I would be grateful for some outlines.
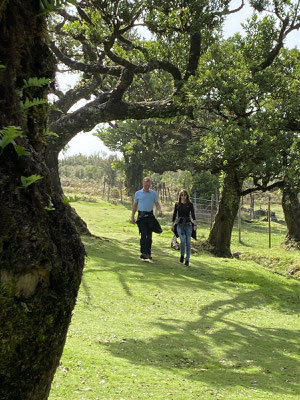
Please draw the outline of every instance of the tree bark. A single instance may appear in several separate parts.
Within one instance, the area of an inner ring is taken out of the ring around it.
[[[288,232],[285,239],[285,244],[292,247],[300,248],[300,203],[299,199],[300,185],[298,181],[298,183],[292,182],[285,177],[282,190],[282,205]]]
[[[0,398],[4,400],[47,400],[52,380],[60,359],[77,294],[81,278],[85,252],[78,233],[67,212],[67,208],[63,203],[61,198],[52,187],[49,171],[45,162],[45,132],[48,110],[46,105],[33,106],[24,111],[20,105],[20,101],[46,98],[48,91],[47,87],[32,87],[24,89],[24,79],[36,78],[54,78],[55,63],[46,43],[47,28],[45,20],[39,8],[40,1],[23,0],[1,2],[0,13],[0,62],[5,67],[0,69],[0,129],[4,137],[3,129],[8,126],[20,126],[24,137],[17,138],[0,151],[0,299]],[[43,178],[25,188],[21,182],[21,178],[39,174]],[[27,151],[28,155],[18,156],[15,150],[15,145],[22,145]]]
[[[67,114],[49,124],[49,129],[60,136],[55,141],[57,144],[57,149],[62,150],[73,137],[78,133],[82,131],[91,131],[98,123],[109,122],[115,120],[135,119],[137,120],[155,118],[165,118],[172,117],[176,115],[188,115],[192,118],[192,108],[179,106],[171,98],[167,101],[145,102],[130,104],[120,100],[115,102],[108,100],[108,94],[101,94],[94,100],[74,112]]]
[[[242,180],[238,177],[236,172],[233,170],[231,171],[227,171],[224,180],[222,193],[217,213],[211,230],[208,238],[204,244],[204,247],[212,253],[220,257],[232,257],[231,250],[231,238],[234,221],[238,211],[241,193],[242,184]]]

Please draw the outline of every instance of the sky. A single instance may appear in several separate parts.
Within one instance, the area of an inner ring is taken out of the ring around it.
[[[78,134],[69,142],[66,150],[60,153],[59,158],[63,158],[69,156],[78,154],[91,155],[97,153],[105,153],[108,155],[112,153],[104,144],[100,139],[92,135],[92,131],[88,132],[83,132]],[[226,38],[233,35],[237,32],[241,31],[241,23],[245,22],[247,18],[249,18],[251,14],[251,9],[247,4],[242,10],[235,14],[231,14],[227,19],[224,26],[224,37]],[[79,76],[75,74],[65,74],[58,76],[58,82],[61,89],[66,90],[74,86]],[[298,47],[299,49],[300,37],[300,31],[293,31],[288,37],[286,44],[289,48]],[[231,9],[236,8],[241,4],[241,0],[233,0],[231,3]],[[79,102],[71,111],[74,110],[83,104]]]

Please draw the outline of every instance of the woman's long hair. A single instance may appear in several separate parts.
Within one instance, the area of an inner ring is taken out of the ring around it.
[[[181,191],[180,189],[178,200],[176,203],[176,206],[179,207],[183,204],[181,200],[182,198],[182,194],[186,194],[186,203],[190,203],[191,202],[190,199],[189,195],[186,189],[182,189]]]

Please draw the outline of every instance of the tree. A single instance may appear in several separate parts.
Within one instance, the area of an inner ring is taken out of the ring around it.
[[[196,83],[192,81],[193,89],[197,94],[195,98],[198,103],[198,128],[193,130],[198,141],[193,140],[190,151],[195,155],[195,167],[209,169],[218,173],[223,172],[224,178],[222,195],[215,221],[206,244],[215,255],[231,257],[230,245],[232,228],[238,209],[241,196],[250,192],[243,190],[243,183],[247,177],[252,177],[255,187],[250,190],[267,190],[275,185],[274,180],[282,181],[283,165],[282,151],[289,152],[295,136],[287,128],[288,119],[278,109],[278,104],[283,104],[289,92],[289,85],[295,81],[295,67],[298,59],[294,52],[282,51],[283,39],[289,31],[287,28],[288,18],[281,18],[281,25],[278,30],[274,18],[265,17],[260,22],[255,14],[245,27],[247,35],[243,38],[239,35],[212,47],[200,65]],[[284,121],[276,127],[273,122]],[[291,58],[293,67],[289,68]],[[272,105],[277,102],[277,108]],[[283,123],[286,127],[281,129]],[[300,28],[296,23],[295,28]],[[273,114],[269,113],[272,108]]]
[[[193,176],[193,183],[192,192],[196,194],[196,196],[206,200],[211,199],[211,196],[216,194],[216,191],[218,194],[219,188],[219,177],[215,175],[211,174],[211,172],[209,171],[202,171],[195,173]]]
[[[216,33],[221,26],[224,16],[231,12],[238,11],[243,5],[236,10],[229,11],[229,1],[210,2],[204,1],[173,2],[171,7],[166,1],[126,2],[86,2],[77,7],[77,15],[71,15],[64,11],[59,11],[62,19],[54,29],[58,46],[52,43],[52,49],[61,62],[73,69],[83,72],[83,79],[80,86],[63,97],[57,103],[65,114],[80,94],[89,95],[94,92],[95,98],[90,103],[76,111],[51,120],[50,128],[58,134],[60,138],[52,138],[48,153],[49,157],[48,163],[54,177],[57,151],[75,134],[83,129],[90,130],[96,123],[122,119],[167,118],[177,115],[188,115],[192,118],[191,107],[186,107],[188,98],[186,89],[189,81],[193,79],[200,61],[217,38]],[[251,5],[259,12],[264,11],[274,15],[266,25],[268,36],[263,44],[261,38],[265,33],[254,30],[261,25],[254,19],[252,29],[256,38],[261,42],[258,47],[254,40],[246,45],[249,56],[253,56],[251,71],[255,84],[261,83],[260,76],[271,66],[283,47],[284,40],[291,31],[299,29],[298,2],[292,1],[281,3],[274,1],[252,1]],[[166,80],[165,91],[157,91],[159,97],[151,98],[147,84],[158,77],[159,82]],[[141,24],[147,28],[155,40],[141,40],[134,28]],[[238,114],[249,112],[243,102],[239,107],[236,95],[231,102]],[[140,94],[138,101],[132,94],[136,95],[136,88]],[[215,101],[214,106],[220,107]]]
[[[109,200],[110,195],[110,191],[112,187],[116,185],[117,181],[117,171],[115,167],[114,169],[114,162],[116,162],[118,158],[114,155],[109,155],[108,157],[102,160],[102,167],[104,174],[104,183],[107,184],[108,188],[107,196]]]
[[[300,204],[299,197],[300,189],[299,176],[299,172],[297,179],[293,173],[292,177],[285,173],[284,181],[282,189],[282,205],[288,230],[285,240],[285,244],[286,244],[290,247],[295,247],[300,249]]]
[[[52,25],[54,39],[51,48],[59,61],[74,71],[80,71],[82,78],[78,86],[64,94],[56,90],[58,98],[56,105],[62,112],[57,111],[52,113],[48,128],[59,136],[50,138],[47,150],[47,161],[56,190],[62,195],[58,177],[57,157],[60,150],[80,131],[91,131],[98,123],[129,119],[168,118],[180,115],[192,115],[192,107],[185,107],[184,88],[189,79],[196,71],[199,59],[213,41],[215,33],[220,27],[226,14],[238,10],[229,10],[229,0],[210,2],[208,0],[183,2],[155,1],[94,1],[79,2],[76,8],[77,14],[71,14],[66,10],[59,10],[59,20],[55,19]],[[73,112],[67,112],[80,98],[87,98],[92,101]],[[146,27],[153,39],[143,40],[135,29],[140,26]],[[148,87],[154,85],[158,86],[162,81],[164,90],[157,91],[156,96],[152,97],[153,91],[149,92]]]
[[[46,127],[48,108],[46,99],[50,80],[54,78],[55,61],[47,45],[47,28],[44,14],[39,1],[17,0],[12,2],[1,1],[0,14],[0,89],[1,93],[0,110],[0,197],[1,204],[0,215],[0,299],[1,303],[0,314],[0,398],[7,400],[43,400],[47,399],[52,379],[59,362],[81,278],[85,252],[79,236],[73,224],[68,217],[65,206],[51,185],[49,171],[45,162]]]
[[[112,150],[118,151],[122,153],[124,158],[124,170],[126,177],[125,184],[129,195],[133,195],[140,186],[143,178],[144,170],[148,170],[161,174],[166,171],[175,170],[185,167],[185,155],[187,147],[187,142],[190,136],[190,131],[179,124],[173,124],[164,122],[161,120],[138,121],[130,120],[113,124],[108,128],[98,129],[95,134]]]
[[[282,190],[282,205],[287,226],[287,234],[285,240],[285,244],[290,247],[295,247],[300,249],[300,203],[299,199],[300,189],[300,140],[299,133],[300,129],[299,120],[299,109],[291,127],[295,134],[288,153],[283,155],[283,176],[281,188]],[[298,120],[298,127],[293,123]],[[300,84],[300,79],[298,79],[298,85]],[[298,108],[299,106],[299,98],[298,100]],[[286,114],[287,109],[285,109]],[[299,67],[298,72],[299,74]]]
[[[288,54],[283,51],[283,39],[293,30],[299,28],[297,9],[281,7],[274,1],[274,13],[279,21],[272,17],[265,17],[260,20],[256,14],[245,27],[247,35],[244,39],[239,34],[233,39],[226,41],[220,46],[216,42],[200,59],[197,78],[190,77],[191,93],[197,93],[193,100],[193,104],[198,104],[198,111],[194,109],[194,114],[201,123],[201,129],[194,129],[195,134],[190,147],[195,157],[194,169],[209,169],[217,173],[224,172],[223,194],[215,224],[208,239],[209,248],[216,254],[230,256],[231,233],[241,196],[250,190],[243,188],[244,180],[251,176],[254,184],[251,190],[266,190],[274,186],[274,180],[281,186],[284,167],[280,151],[284,148],[287,153],[294,140],[288,128],[283,128],[281,123],[276,127],[273,121],[279,122],[279,116],[287,126],[288,120],[279,110],[288,94],[290,82],[295,82],[296,75],[293,71],[295,63],[289,67],[289,58],[293,58],[292,51]],[[127,158],[131,157],[132,165],[138,165],[140,169],[148,162],[149,168],[155,170],[151,143],[156,143],[150,135],[146,146],[147,152],[153,159],[147,160],[147,156],[142,151],[143,137],[138,132],[143,132],[143,123],[135,122],[135,129],[128,132],[131,145],[126,141]],[[121,143],[124,130],[118,130],[113,127],[104,138],[107,144]],[[254,6],[260,9],[268,5],[261,3]],[[169,152],[160,151],[169,160]],[[277,108],[270,106],[277,100]],[[148,122],[149,131],[154,130]],[[137,164],[138,157],[142,160]],[[192,128],[188,124],[187,130]]]
[[[300,138],[299,134],[300,130],[300,107],[299,109],[300,99],[299,89],[300,81],[300,60],[298,50],[294,49],[286,55],[286,59],[285,68],[282,73],[286,83],[285,85],[287,89],[284,96],[276,97],[270,105],[268,112],[273,128],[280,132],[284,139],[284,143],[281,146],[280,152],[280,157],[276,157],[276,163],[281,163],[282,181],[281,187],[282,193],[282,205],[287,226],[287,234],[284,243],[290,247],[300,248],[300,204],[299,200],[300,186],[299,182],[300,170]],[[288,79],[288,75],[287,71],[293,71],[293,80]]]

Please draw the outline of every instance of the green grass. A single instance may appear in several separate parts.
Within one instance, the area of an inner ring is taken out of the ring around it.
[[[295,264],[299,261],[299,253],[286,251],[280,246],[286,231],[281,225],[274,229],[272,249],[268,249],[267,226],[262,223],[243,226],[243,244],[238,243],[236,231],[233,235],[232,250],[242,252],[242,259],[222,259],[200,252],[192,255],[190,269],[178,262],[179,252],[171,249],[170,215],[166,215],[163,220],[164,233],[153,237],[153,262],[139,260],[139,241],[137,227],[129,224],[130,212],[129,208],[100,201],[96,203],[79,202],[72,204],[87,223],[92,233],[99,237],[83,237],[88,255],[78,298],[63,355],[51,389],[50,400],[97,400],[142,400],[151,399],[160,400],[227,399],[246,400],[250,399],[295,400],[300,398],[299,364],[300,358],[299,344],[300,284],[298,280],[273,273],[254,260],[260,261],[262,256],[267,259],[280,258],[280,273],[284,273],[283,265],[290,260]],[[209,230],[204,225],[199,231],[199,237],[206,237]]]
[[[285,224],[272,222],[271,225],[271,243],[269,243],[269,232],[268,223],[259,221],[250,223],[244,222],[242,223],[241,244],[238,240],[238,233],[237,228],[234,229],[232,237],[232,247],[233,251],[241,252],[241,260],[252,260],[276,273],[287,276],[294,271],[295,277],[300,278],[300,252],[296,250],[289,250],[282,244],[286,235],[286,228]]]

